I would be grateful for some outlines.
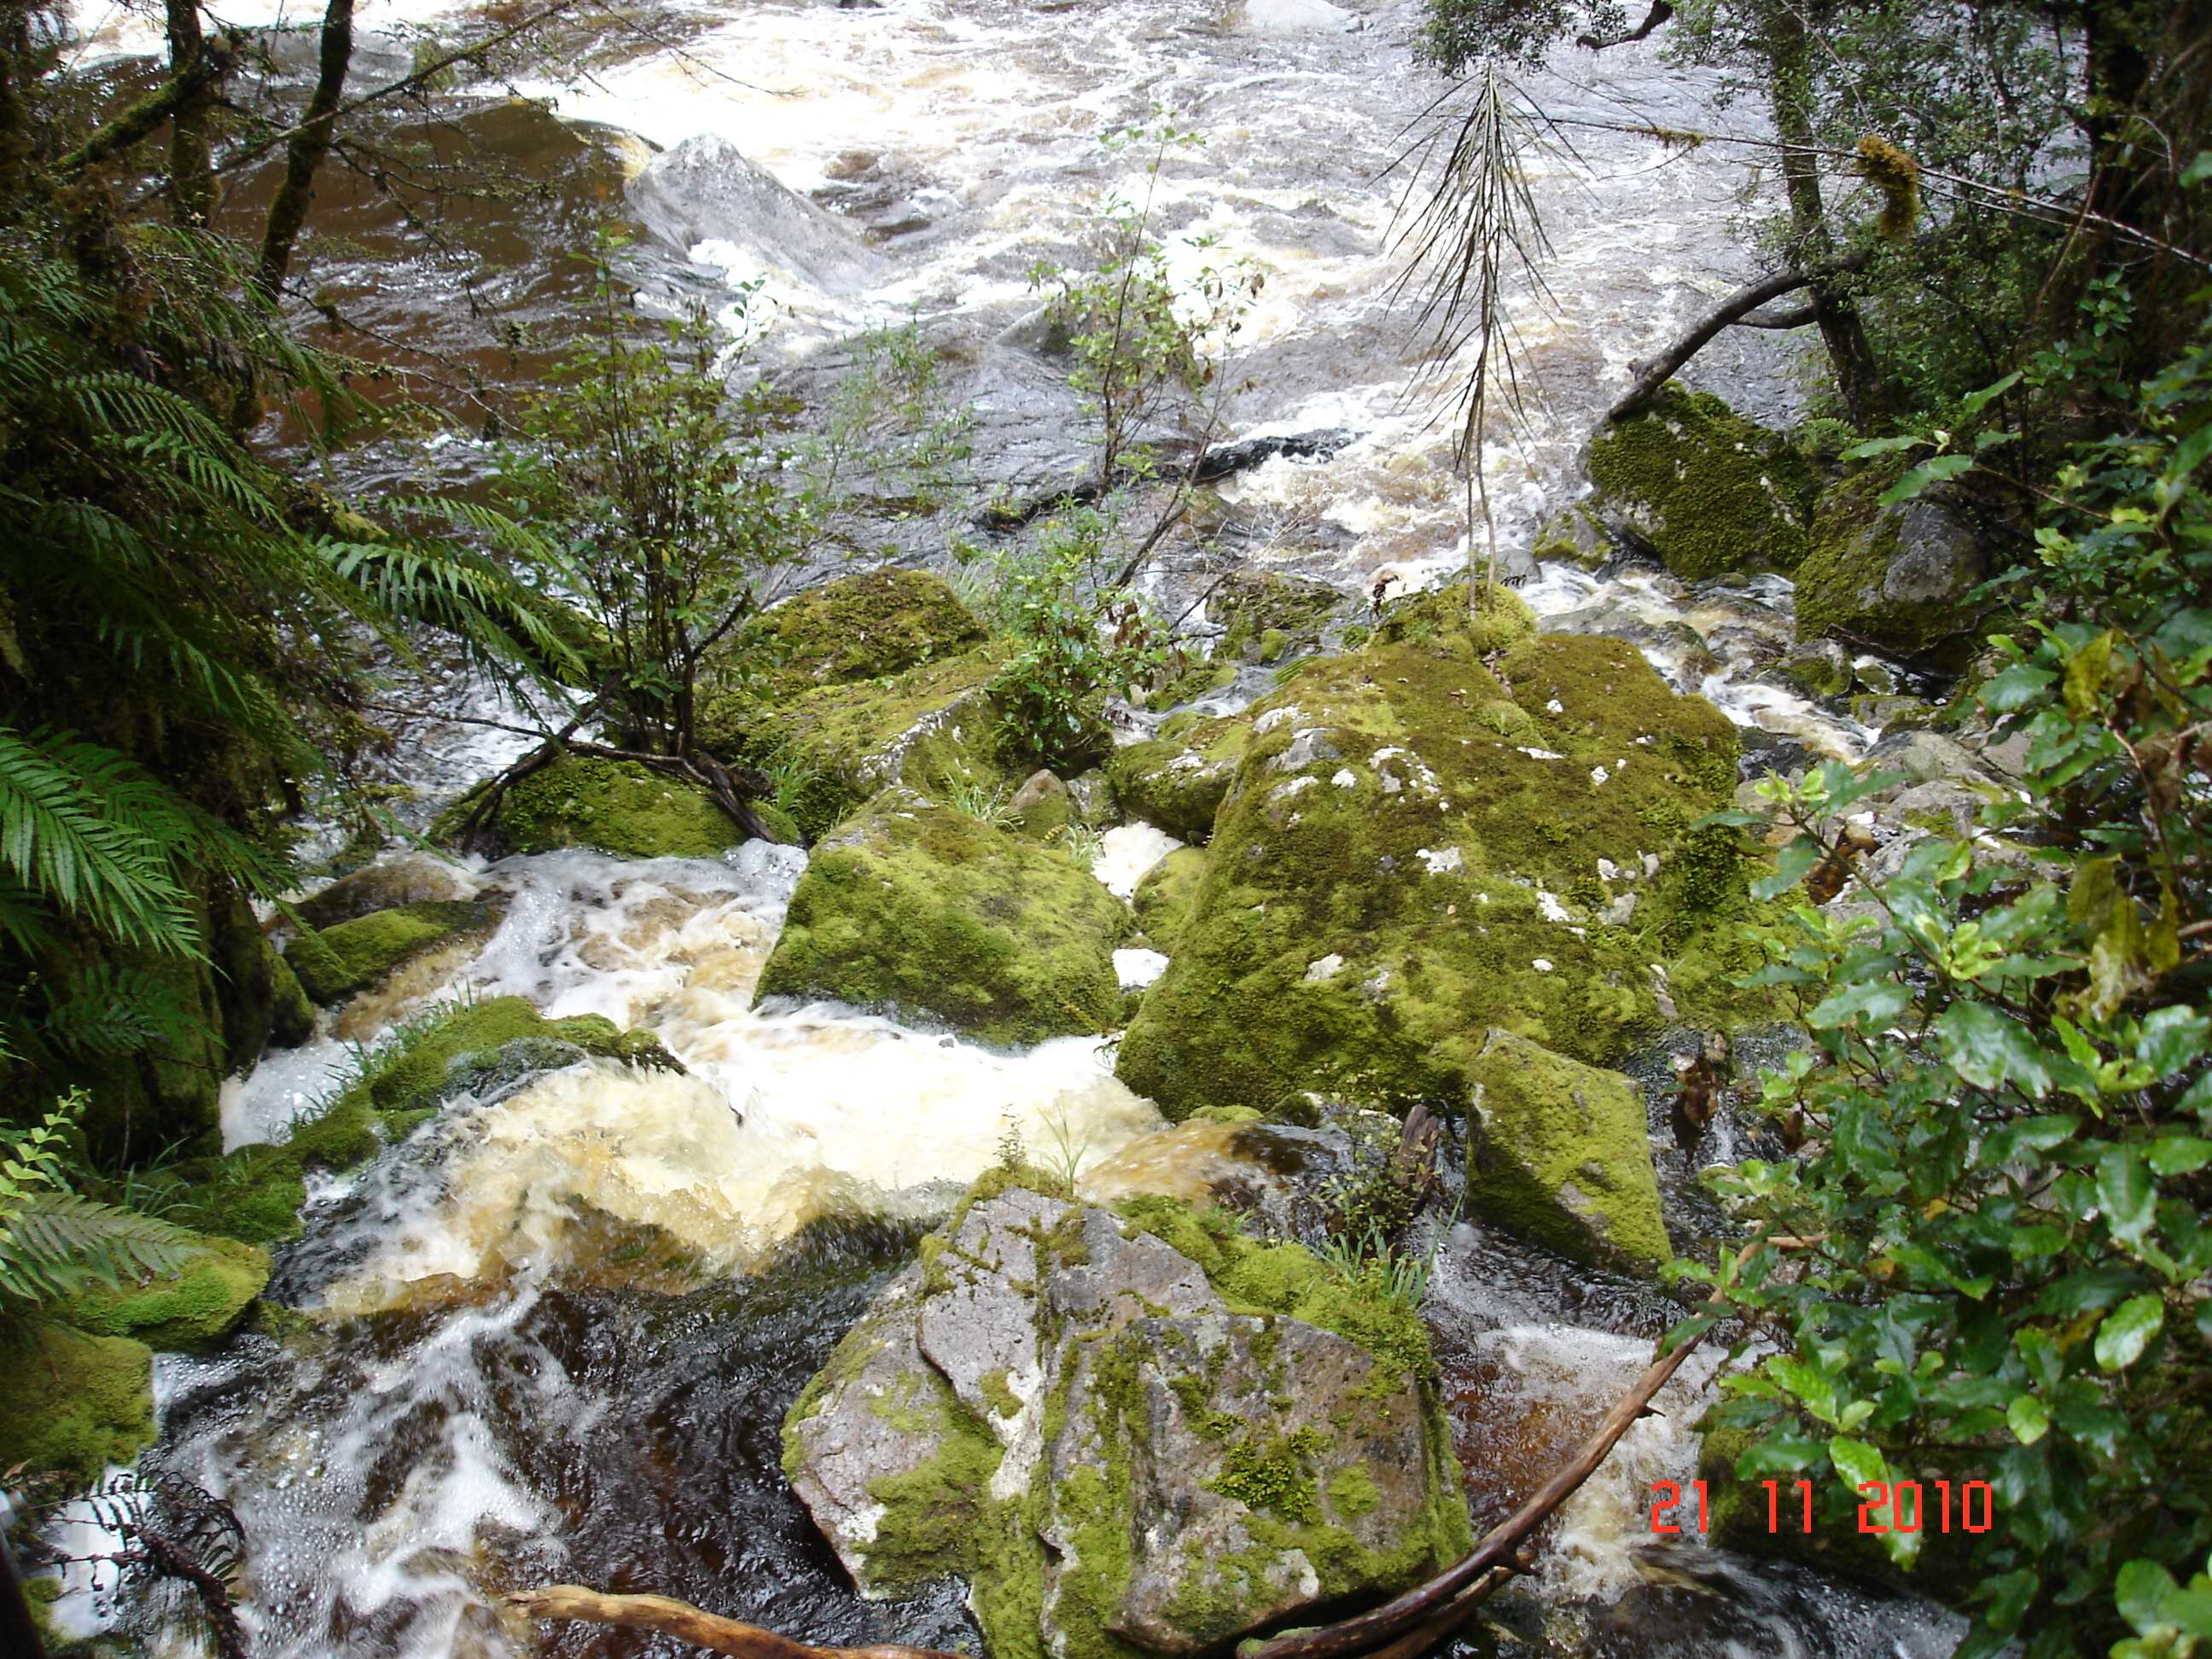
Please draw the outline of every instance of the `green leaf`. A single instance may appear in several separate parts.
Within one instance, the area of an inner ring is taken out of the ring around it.
[[[1992,384],[1962,398],[1960,406],[1961,416],[1967,420],[1978,415],[1992,402],[2019,383],[2022,377],[2021,372],[2015,370]]]
[[[2168,1134],[2150,1144],[2145,1156],[2154,1171],[2161,1177],[2172,1177],[2192,1173],[2212,1162],[2212,1139],[2185,1134]]]
[[[2015,1438],[2023,1445],[2033,1444],[2045,1436],[2050,1426],[2048,1412],[2042,1401],[2033,1394],[2021,1394],[2013,1399],[2007,1409],[2006,1421]]]
[[[1887,1025],[1909,1006],[1911,997],[1905,987],[1887,980],[1872,980],[1849,986],[1824,1000],[1807,1015],[1808,1022],[1814,1029],[1826,1030],[1850,1024],[1866,1024],[1877,1028]]]
[[[2115,1600],[2121,1616],[2139,1633],[2148,1635],[2165,1624],[2163,1611],[2166,1601],[2179,1589],[2170,1572],[2158,1563],[2139,1559],[2128,1561],[2119,1570],[2115,1581]]]
[[[1842,459],[1860,459],[1926,447],[1933,447],[1934,440],[1927,435],[1915,434],[1869,440],[1841,451]]]
[[[2100,1369],[2109,1373],[2119,1371],[2134,1364],[2162,1328],[2164,1319],[2163,1300],[2156,1295],[2142,1294],[2130,1298],[2106,1317],[2095,1338],[2094,1353]]]
[[[1968,1084],[1992,1091],[2010,1085],[2039,1099],[2050,1087],[2050,1075],[2042,1054],[2026,1028],[1983,1003],[1964,1000],[1952,1004],[1936,1021],[1936,1034],[1941,1052]]]
[[[2142,1158],[2134,1146],[2122,1144],[2112,1146],[2100,1157],[2096,1167],[2096,1196],[2113,1237],[2124,1243],[2137,1243],[2144,1238],[2154,1219],[2156,1188]]]
[[[1838,1435],[1830,1439],[1827,1446],[1832,1463],[1856,1495],[1858,1486],[1871,1482],[1887,1482],[1890,1477],[1887,1464],[1879,1449],[1863,1442]]]
[[[2212,150],[2199,151],[2183,168],[2179,176],[2179,183],[2185,187],[2193,186],[2212,177]]]
[[[1990,712],[2002,714],[2041,703],[2051,686],[2057,683],[2058,675],[2024,661],[2007,667],[1981,688],[1980,697],[1984,707]]]
[[[1879,504],[1888,507],[1916,498],[1933,485],[1952,480],[1969,471],[1974,464],[1971,456],[1960,454],[1937,455],[1915,467],[1878,497]]]

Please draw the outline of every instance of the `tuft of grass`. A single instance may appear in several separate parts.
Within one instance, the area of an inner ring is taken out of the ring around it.
[[[1089,825],[1072,821],[1058,835],[1058,846],[1078,866],[1085,870],[1093,869],[1103,849],[1103,834]]]
[[[1010,829],[1018,823],[1020,815],[1011,808],[1009,793],[1003,785],[988,787],[973,781],[951,783],[946,791],[946,804],[954,810],[1000,829]]]

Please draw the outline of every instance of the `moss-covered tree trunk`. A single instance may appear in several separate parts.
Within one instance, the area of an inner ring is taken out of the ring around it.
[[[269,210],[255,270],[255,285],[273,301],[280,291],[312,201],[313,180],[331,145],[351,58],[354,0],[329,0],[320,30],[318,80],[301,122],[287,143],[284,174]]]
[[[202,74],[208,51],[196,0],[167,0],[167,30],[173,78],[190,82],[193,88],[173,113],[169,151],[169,181],[173,216],[180,226],[202,227],[210,222],[216,191],[209,131],[211,115],[221,90],[220,73]]]

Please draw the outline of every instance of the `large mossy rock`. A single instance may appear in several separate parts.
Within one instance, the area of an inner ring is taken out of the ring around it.
[[[1335,1601],[1384,1595],[1417,1582],[1464,1552],[1469,1528],[1422,1328],[1409,1309],[1362,1303],[1298,1244],[1262,1245],[1168,1200],[1137,1200],[1121,1216],[1030,1189],[990,1176],[855,1327],[786,1417],[784,1468],[855,1581],[872,1592],[900,1594],[949,1574],[964,1578],[988,1650],[998,1659],[1091,1659],[1216,1651],[1246,1632]]]
[[[22,1465],[27,1474],[59,1475],[77,1486],[91,1482],[110,1464],[130,1464],[153,1437],[152,1349],[131,1338],[92,1336],[58,1322],[43,1321],[0,1327],[0,1471]]]
[[[784,799],[800,831],[810,839],[818,837],[889,785],[904,783],[929,791],[959,785],[988,788],[1016,783],[1032,769],[1012,750],[1000,710],[987,689],[1004,662],[1002,646],[989,642],[950,657],[933,657],[885,679],[824,684],[773,706],[735,696],[716,702],[702,720],[702,740],[719,756],[758,767],[782,781]]]
[[[380,860],[342,876],[292,906],[299,919],[314,929],[328,928],[376,912],[424,902],[450,902],[475,898],[482,884],[458,864],[428,852],[410,851]]]
[[[1169,969],[1148,994],[1120,1049],[1119,1075],[1175,1120],[1214,1104],[1294,1114],[1308,1091],[1392,1103],[1466,1100],[1472,1063],[1493,1025],[1589,1064],[1607,1064],[1659,1018],[1660,976],[1675,1005],[1703,1012],[1738,994],[1728,981],[1758,961],[1736,934],[1750,901],[1733,846],[1687,825],[1730,802],[1736,782],[1735,729],[1710,703],[1672,692],[1632,646],[1601,636],[1536,635],[1525,611],[1478,619],[1485,642],[1520,641],[1479,654],[1468,631],[1463,589],[1403,606],[1362,652],[1310,661],[1251,713],[1249,741],[1218,817],[1206,868]]]
[[[924,571],[884,569],[830,582],[799,593],[771,609],[739,630],[716,660],[739,694],[763,704],[778,705],[821,686],[884,678],[923,662],[964,653],[981,642],[986,631],[945,581]]]
[[[1103,768],[1123,811],[1186,842],[1202,843],[1212,836],[1215,815],[1229,788],[1251,730],[1248,716],[1212,717],[1193,711],[1168,720],[1157,737],[1115,750]]]
[[[1121,999],[1111,954],[1131,925],[1128,909],[1068,857],[905,787],[892,787],[817,845],[793,896],[781,936],[760,978],[758,995],[828,998],[943,1021],[991,1042],[1012,1045],[1113,1028]]]
[[[325,929],[303,928],[287,945],[285,959],[308,998],[325,1006],[376,984],[404,963],[433,949],[489,929],[497,918],[495,907],[465,900],[428,900],[365,915]]]
[[[747,839],[744,832],[704,790],[641,763],[569,754],[520,781],[504,793],[489,826],[501,851],[511,854],[539,854],[573,847],[596,849],[623,859],[672,857],[714,859]],[[477,795],[472,791],[441,817],[437,830],[453,834]]]
[[[1639,1089],[1622,1074],[1573,1061],[1507,1032],[1494,1030],[1470,1066],[1468,1205],[1474,1212],[1581,1261],[1649,1267],[1662,1264],[1671,1255],[1650,1150],[1644,1104]]]
[[[217,1344],[236,1328],[267,1284],[270,1265],[267,1250],[229,1238],[211,1237],[177,1269],[141,1285],[90,1287],[56,1310],[78,1329],[94,1335],[131,1337],[161,1351],[198,1351]]]
[[[1979,641],[1978,611],[1962,603],[1984,576],[1984,558],[1974,531],[1936,501],[1923,499],[1886,508],[1878,503],[1879,479],[1863,476],[1826,492],[1814,521],[1810,550],[1796,572],[1796,623],[1801,639],[1833,636],[1908,654],[1925,653],[1948,641]]]
[[[1781,434],[1743,419],[1711,393],[1690,393],[1671,384],[1642,412],[1603,428],[1591,440],[1585,465],[1595,491],[1587,505],[1611,533],[1651,552],[1675,574],[1693,580],[1739,571],[1791,571],[1808,550],[1808,526],[1820,483],[1818,474]]]

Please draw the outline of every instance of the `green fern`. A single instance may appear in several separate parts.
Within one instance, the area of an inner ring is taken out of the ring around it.
[[[67,1299],[96,1284],[115,1285],[175,1270],[199,1247],[195,1236],[167,1222],[84,1198],[68,1188],[63,1159],[72,1119],[82,1103],[82,1094],[73,1092],[37,1127],[0,1135],[0,1311],[19,1313]]]

